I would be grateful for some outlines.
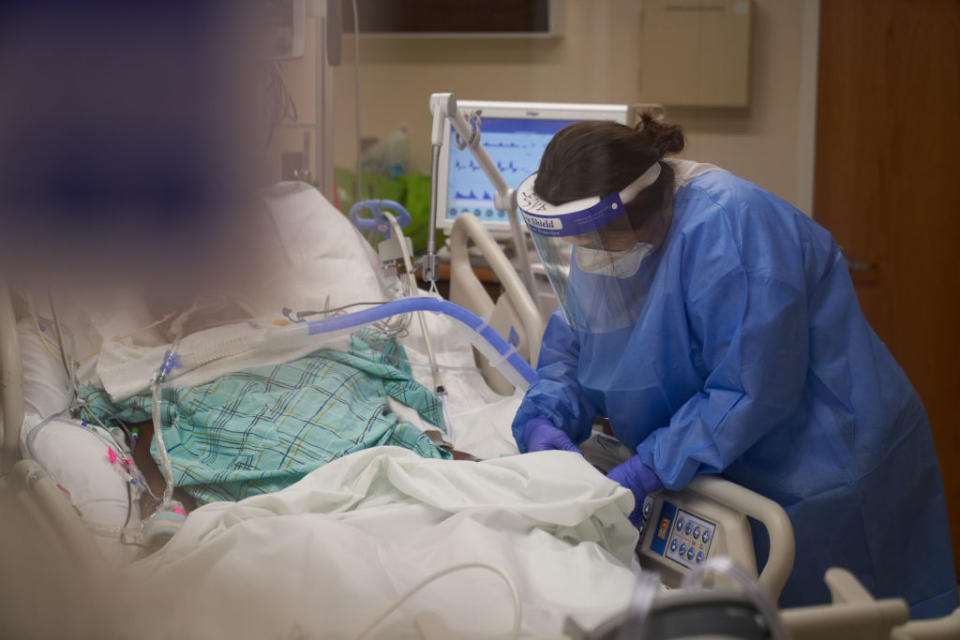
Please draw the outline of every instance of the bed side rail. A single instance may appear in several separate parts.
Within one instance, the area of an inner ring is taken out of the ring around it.
[[[758,577],[758,581],[774,598],[778,598],[793,568],[795,557],[795,539],[792,525],[784,509],[774,501],[737,484],[718,477],[703,475],[694,478],[687,490],[707,497],[740,513],[758,520],[766,528],[769,539],[769,553],[766,563]]]
[[[491,318],[491,325],[506,339],[514,344],[531,365],[535,367],[538,359],[544,324],[539,310],[514,268],[488,231],[473,214],[462,214],[454,224],[449,242],[451,258],[451,277],[450,296],[452,301],[483,317]],[[479,249],[504,288],[504,294],[496,302],[490,297],[471,267],[468,251],[468,241],[472,241]],[[509,393],[511,388],[503,389],[490,385],[502,393]],[[509,330],[517,325],[516,336]]]
[[[0,406],[2,406],[2,423],[0,423],[0,476],[8,473],[19,456],[19,442],[24,413],[21,355],[16,327],[16,320],[9,287],[5,282],[0,281]]]
[[[98,579],[107,563],[103,554],[79,513],[69,499],[39,464],[31,460],[21,460],[15,464],[11,473],[6,477],[7,484],[15,493],[24,512],[35,526],[48,535],[48,540],[57,540],[80,570],[92,580]]]

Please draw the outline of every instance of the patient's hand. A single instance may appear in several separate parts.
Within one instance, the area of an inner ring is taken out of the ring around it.
[[[452,454],[454,460],[481,461],[481,459],[476,457],[469,453],[446,446],[441,445],[441,449],[442,448]]]

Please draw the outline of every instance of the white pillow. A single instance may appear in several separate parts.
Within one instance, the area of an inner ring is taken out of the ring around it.
[[[60,412],[68,407],[72,396],[64,367],[61,362],[48,351],[39,334],[36,326],[31,320],[23,320],[17,324],[18,338],[21,352],[25,411],[41,419]],[[52,329],[41,324],[42,328],[46,329],[45,337],[50,349],[55,352],[59,345]]]
[[[285,306],[298,310],[321,309],[327,304],[336,307],[358,302],[387,301],[384,281],[376,253],[355,227],[315,189],[302,183],[280,183],[268,192],[265,199],[289,266],[274,277],[275,286],[256,305],[263,315],[275,314]]]

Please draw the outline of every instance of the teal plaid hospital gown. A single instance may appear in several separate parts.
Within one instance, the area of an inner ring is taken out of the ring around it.
[[[367,328],[352,334],[348,353],[326,348],[289,363],[249,368],[193,387],[168,387],[163,390],[161,404],[162,435],[171,461],[175,485],[181,487],[202,503],[225,500],[231,501],[284,488],[326,463],[350,453],[375,446],[400,446],[432,459],[452,457],[415,426],[398,418],[388,407],[388,396],[414,409],[428,422],[443,428],[442,409],[438,397],[413,379],[403,348],[396,341],[384,339],[375,329]],[[81,390],[88,408],[108,424],[117,420],[133,423],[151,420],[152,398],[149,390],[114,404],[103,390],[87,388]],[[155,439],[150,448],[154,459],[158,459]]]

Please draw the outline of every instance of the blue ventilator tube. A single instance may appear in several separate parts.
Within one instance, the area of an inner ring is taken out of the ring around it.
[[[499,369],[510,382],[521,389],[526,389],[538,379],[535,370],[482,318],[454,303],[425,296],[402,299],[385,303],[372,308],[344,315],[305,323],[308,335],[327,334],[342,332],[363,325],[372,323],[394,315],[423,311],[442,313],[458,321],[466,331],[466,336],[491,363]],[[498,366],[503,362],[508,363],[510,367]]]

